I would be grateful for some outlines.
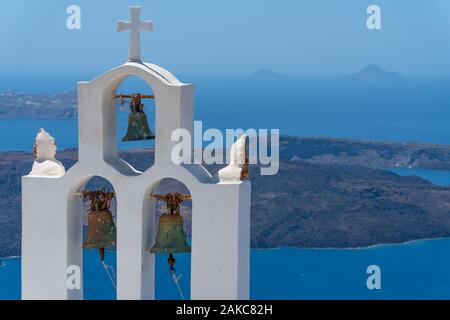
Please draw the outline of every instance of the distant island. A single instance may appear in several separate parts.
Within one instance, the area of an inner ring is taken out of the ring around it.
[[[450,146],[426,144],[368,141],[330,138],[307,138],[283,136],[280,141],[280,172],[274,176],[260,176],[258,166],[251,166],[250,173],[252,183],[251,242],[253,248],[272,248],[282,246],[323,248],[328,247],[363,247],[377,244],[398,243],[427,238],[450,237],[450,187],[438,186],[417,177],[402,177],[383,169],[388,167],[450,169]],[[0,152],[0,257],[20,255],[21,223],[21,176],[29,173],[34,155],[26,152]],[[154,149],[141,149],[120,153],[122,158],[139,170],[143,170],[153,162]],[[58,157],[68,169],[77,162],[77,149],[68,149],[58,153]],[[191,221],[190,206],[183,209],[188,233]],[[216,172],[221,166],[209,166],[210,172]],[[169,189],[170,185],[161,185],[161,193]]]
[[[338,79],[352,80],[361,81],[386,80],[394,80],[396,81],[405,79],[401,74],[394,72],[389,72],[384,70],[380,67],[374,64],[372,64],[362,69],[357,73],[341,77],[338,77]]]
[[[257,78],[276,79],[284,79],[288,78],[288,76],[284,74],[279,73],[266,69],[261,69],[253,73],[253,77]]]
[[[42,93],[38,94],[30,93],[6,92],[0,92],[0,118],[36,118],[59,119],[66,119],[77,118],[77,93],[73,91],[58,93]],[[400,80],[405,78],[401,75],[394,72],[388,72],[375,65],[371,65],[364,68],[359,73],[336,78],[339,79],[360,81],[375,80]],[[276,72],[266,69],[261,69],[255,72],[251,75],[256,79],[278,80],[289,79],[288,75]]]
[[[17,92],[4,92],[0,94],[0,118],[52,118],[56,119],[77,118],[77,96],[76,92],[49,93],[45,94],[15,93]]]

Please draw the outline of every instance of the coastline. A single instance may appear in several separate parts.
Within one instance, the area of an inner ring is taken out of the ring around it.
[[[6,257],[4,258],[0,257],[0,267],[2,267],[6,266],[6,265],[5,261],[6,262],[9,260],[19,259],[22,257],[20,256],[9,256],[11,257]]]
[[[5,119],[12,120],[10,119],[19,120],[75,120],[79,118],[77,117],[26,117],[8,116],[0,116],[0,119]]]
[[[446,240],[450,240],[450,237],[440,237],[436,238],[426,238],[411,240],[405,242],[393,243],[381,243],[363,247],[300,247],[286,246],[282,246],[271,248],[252,248],[252,250],[259,251],[266,251],[284,249],[290,249],[311,250],[325,250],[329,251],[334,250],[343,250],[347,251],[358,250],[365,250],[376,249],[386,247],[394,247],[399,246],[420,244],[420,243]]]
[[[450,237],[441,237],[437,238],[429,238],[417,239],[404,242],[394,243],[382,243],[368,246],[364,247],[298,247],[282,246],[271,248],[251,248],[252,251],[271,251],[283,249],[298,250],[322,250],[326,251],[337,250],[349,251],[378,249],[386,247],[398,247],[408,245],[413,245],[420,244],[426,242],[433,242],[438,241],[449,240],[450,242]],[[0,262],[10,260],[16,259],[20,259],[22,256],[11,256],[9,257],[0,258]],[[5,265],[0,264],[0,268]],[[111,251],[116,251],[114,250],[108,250]]]
[[[357,143],[337,143],[333,140],[317,140],[282,136],[280,151],[280,174],[270,179],[256,175],[257,167],[252,165],[254,185],[252,204],[254,210],[252,219],[252,247],[258,250],[269,250],[281,247],[289,247],[298,249],[357,250],[376,248],[380,246],[395,246],[407,243],[449,237],[450,219],[443,208],[449,205],[450,186],[439,186],[450,179],[448,172],[428,174],[425,168],[414,168],[414,172],[404,171],[404,176],[389,172],[388,167],[383,165],[382,169],[362,167],[376,157],[366,150],[373,148],[385,160],[371,163],[380,165],[397,163],[397,148],[391,149],[388,155],[376,149],[377,145],[361,145]],[[3,239],[2,256],[9,258],[20,255],[20,181],[22,175],[28,173],[33,160],[31,152],[0,152],[4,194],[2,214],[5,218],[1,227],[8,236]],[[152,148],[135,147],[128,150],[121,150],[120,157],[142,172],[152,165]],[[77,150],[72,148],[59,151],[57,157],[69,168],[77,162]],[[448,146],[438,150],[443,162],[450,160],[445,154],[450,150]],[[275,209],[284,213],[275,217],[270,218]],[[329,190],[330,183],[334,185],[335,193]],[[356,232],[349,234],[344,231],[350,228]],[[332,221],[342,223],[338,229]],[[388,223],[391,219],[396,222],[394,227]],[[212,173],[218,167],[210,167]],[[316,196],[317,192],[322,193],[320,198]],[[190,217],[186,223],[190,227]],[[401,164],[411,163],[402,160]],[[417,149],[412,145],[412,152]],[[415,175],[424,179],[409,176]]]

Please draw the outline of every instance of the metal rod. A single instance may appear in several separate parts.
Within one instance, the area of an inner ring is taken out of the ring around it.
[[[119,94],[117,95],[113,95],[113,97],[117,99],[118,98],[124,98],[131,99],[137,96],[141,99],[155,99],[155,96],[153,95],[134,94],[129,95],[123,94]]]
[[[82,192],[78,192],[76,193],[75,194],[75,195],[80,197],[84,197],[84,193]],[[114,196],[117,194],[114,192],[107,192],[110,194]],[[89,192],[88,190],[87,192]]]
[[[162,195],[150,194],[150,198],[151,198],[164,201],[170,201],[165,199],[170,199],[170,197],[174,197],[183,201],[187,201],[192,200],[192,196],[190,195],[186,195],[175,192],[171,193],[169,193],[165,195]]]

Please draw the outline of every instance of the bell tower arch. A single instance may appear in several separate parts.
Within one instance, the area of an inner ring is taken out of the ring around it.
[[[170,140],[174,129],[185,129],[192,134],[194,103],[194,85],[181,83],[168,71],[156,65],[141,62],[138,30],[151,28],[148,22],[142,25],[138,21],[137,7],[132,7],[132,24],[121,22],[119,30],[129,29],[133,31],[130,41],[129,61],[101,75],[93,80],[78,83],[78,119],[79,151],[78,162],[61,176],[26,175],[22,179],[22,299],[83,299],[83,289],[67,289],[66,282],[68,268],[83,265],[80,250],[80,220],[74,212],[81,209],[76,203],[76,192],[91,176],[101,176],[113,185],[117,201],[117,299],[155,299],[154,265],[155,255],[147,250],[156,239],[154,212],[149,196],[163,178],[171,178],[182,182],[189,190],[193,199],[192,229],[191,276],[191,299],[249,299],[250,217],[251,186],[250,181],[220,182],[198,163],[174,163],[171,158],[172,149],[179,142]],[[156,127],[155,156],[154,165],[141,173],[118,157],[116,139],[117,128],[114,95],[120,83],[129,76],[141,77],[152,88],[156,105],[155,123]]]
[[[155,98],[156,111],[155,116],[155,122],[157,135],[155,141],[155,163],[170,161],[172,147],[178,142],[171,141],[171,135],[174,130],[180,128],[187,129],[192,135],[194,96],[194,86],[190,84],[184,84],[180,82],[169,72],[152,64],[147,64],[129,62],[108,72],[89,82],[78,82],[79,135],[79,155],[80,161],[89,161],[94,158],[116,163],[117,159],[116,130],[115,93],[121,82],[131,76],[136,76],[144,80],[152,88]]]

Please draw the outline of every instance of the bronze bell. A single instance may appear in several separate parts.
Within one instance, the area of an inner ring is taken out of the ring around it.
[[[99,211],[91,212],[88,216],[88,233],[87,240],[84,242],[83,247],[84,248],[98,249],[108,247],[114,247],[116,244],[116,227],[113,220],[112,213],[108,210]]]
[[[167,213],[161,216],[159,222],[159,227],[156,242],[153,247],[149,248],[151,253],[166,253],[170,254],[191,252],[191,248],[187,242],[184,232],[184,222],[182,217],[180,214],[180,204],[186,200],[191,200],[191,197],[177,193],[170,193],[163,196],[156,195],[152,195],[153,198],[166,202],[167,208]]]
[[[114,193],[102,191],[86,191],[82,192],[83,198],[88,198],[91,202],[88,217],[88,232],[86,241],[83,244],[83,248],[90,249],[99,249],[100,251],[101,260],[104,261],[104,249],[110,247],[116,247],[116,228],[112,214],[109,210],[111,201],[114,196]]]
[[[143,109],[145,105],[141,103],[141,99],[154,99],[154,96],[150,96],[138,94],[134,94],[130,95],[118,95],[113,97],[120,98],[123,105],[125,97],[130,99],[130,112],[128,122],[128,126],[126,135],[121,139],[124,141],[130,141],[151,140],[155,139],[155,136],[149,127],[146,114]]]

